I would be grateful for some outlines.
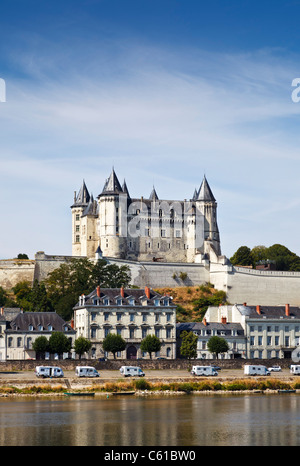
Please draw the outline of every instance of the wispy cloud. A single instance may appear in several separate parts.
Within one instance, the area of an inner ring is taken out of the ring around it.
[[[41,227],[40,236],[52,253],[60,245],[59,254],[70,245],[70,225],[66,228],[65,215],[74,191],[85,177],[91,191],[98,195],[113,164],[120,177],[126,178],[133,195],[148,195],[154,182],[162,198],[188,198],[200,183],[205,171],[215,192],[220,193],[223,251],[231,254],[238,244],[231,244],[231,227],[233,216],[247,221],[246,207],[250,217],[255,213],[259,214],[263,240],[267,238],[273,217],[269,216],[267,225],[259,213],[268,208],[275,210],[278,188],[283,183],[290,185],[281,193],[283,207],[291,194],[298,200],[299,137],[295,130],[300,121],[300,107],[291,101],[291,82],[295,75],[295,57],[285,57],[282,51],[264,50],[252,54],[224,55],[197,50],[164,50],[130,43],[116,44],[81,44],[80,53],[43,43],[33,37],[27,51],[14,53],[14,64],[19,63],[19,76],[7,79],[7,102],[0,106],[1,143],[0,168],[5,178],[3,186],[8,200],[12,194],[22,202],[22,190],[35,186],[37,196],[43,194],[39,209],[54,212],[58,233],[48,237],[48,224]],[[7,245],[8,232],[0,232],[0,255],[11,254],[16,244]],[[40,223],[35,212],[30,209],[27,215],[35,229]],[[36,249],[35,242],[29,239],[25,246],[31,255]],[[252,235],[250,221],[248,239]],[[11,217],[11,228],[16,228]]]

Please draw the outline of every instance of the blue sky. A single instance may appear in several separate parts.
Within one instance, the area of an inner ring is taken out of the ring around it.
[[[300,104],[292,101],[292,80],[300,76],[299,29],[300,1],[262,1],[140,0],[32,1],[2,0],[0,20],[0,76],[6,83],[6,102],[0,102],[0,158],[2,227],[0,231],[0,259],[11,258],[24,251],[33,259],[36,252],[42,250],[49,254],[71,254],[71,203],[84,178],[90,192],[99,195],[113,165],[121,182],[125,178],[132,197],[148,196],[154,184],[160,199],[186,199],[191,197],[205,174],[218,202],[218,219],[223,253],[230,257],[240,245],[254,246],[281,243],[300,255],[299,229],[300,225]]]

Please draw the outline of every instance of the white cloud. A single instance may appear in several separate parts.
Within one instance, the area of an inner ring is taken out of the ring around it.
[[[291,82],[294,77],[294,61],[271,51],[263,51],[247,55],[228,55],[208,54],[201,51],[165,51],[124,45],[111,58],[107,51],[95,53],[95,49],[88,48],[89,68],[81,67],[88,60],[67,53],[63,67],[63,52],[59,56],[22,53],[23,70],[31,79],[10,78],[7,82],[7,102],[0,105],[1,140],[0,145],[0,168],[3,178],[2,197],[7,203],[8,230],[0,232],[0,257],[8,257],[26,249],[32,256],[37,249],[36,236],[21,233],[12,242],[10,231],[17,228],[18,218],[8,206],[11,198],[27,204],[30,229],[39,230],[39,242],[47,252],[64,253],[63,248],[70,248],[71,222],[66,222],[67,209],[72,201],[74,189],[78,189],[84,177],[93,195],[98,195],[113,164],[121,180],[125,177],[132,196],[148,195],[154,183],[160,196],[166,198],[188,198],[200,184],[205,171],[219,202],[219,213],[222,223],[223,253],[230,255],[240,244],[244,244],[243,234],[257,236],[257,227],[264,231],[264,239],[274,230],[279,188],[281,197],[281,210],[287,207],[291,195],[296,201],[300,198],[298,184],[299,162],[299,137],[295,129],[299,123],[300,107],[291,101]],[[231,245],[232,225],[241,217],[245,225]],[[287,247],[291,240],[283,225],[276,223],[276,228]],[[45,221],[42,226],[36,211]],[[292,245],[300,253],[296,240]],[[295,215],[294,228],[299,226]]]

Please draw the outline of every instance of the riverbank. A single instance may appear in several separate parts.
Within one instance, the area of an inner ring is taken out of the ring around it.
[[[85,395],[92,394],[95,396],[104,396],[126,395],[143,396],[160,395],[164,394],[169,395],[200,394],[225,394],[240,393],[244,394],[255,393],[278,393],[279,390],[288,392],[292,390],[296,393],[300,393],[300,377],[296,377],[291,381],[284,381],[277,378],[256,377],[254,378],[248,378],[224,380],[213,378],[208,378],[198,379],[190,378],[184,381],[149,381],[144,378],[140,379],[122,380],[103,382],[97,381],[85,380],[86,384],[71,384],[69,379],[54,380],[34,383],[18,384],[5,383],[1,385],[0,380],[0,397],[19,396],[65,396],[66,392],[75,394],[84,393]]]

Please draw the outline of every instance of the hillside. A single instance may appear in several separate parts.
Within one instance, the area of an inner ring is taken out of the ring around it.
[[[204,284],[206,285],[170,288],[169,287],[161,288],[156,288],[155,291],[163,295],[167,294],[173,297],[173,304],[177,305],[177,322],[198,322],[202,321],[204,314],[209,306],[218,306],[218,305],[226,302],[226,292],[214,289],[213,285],[209,284]]]

